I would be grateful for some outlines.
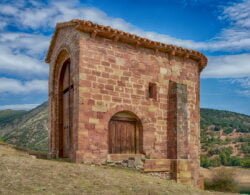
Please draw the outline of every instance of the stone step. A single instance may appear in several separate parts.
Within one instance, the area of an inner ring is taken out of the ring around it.
[[[171,172],[171,160],[169,159],[146,159],[144,165],[144,172]]]

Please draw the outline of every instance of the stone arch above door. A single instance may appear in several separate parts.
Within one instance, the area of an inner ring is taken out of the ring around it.
[[[62,137],[62,131],[63,127],[62,122],[62,103],[63,99],[62,96],[63,92],[67,87],[66,85],[64,89],[61,88],[65,84],[62,78],[62,74],[65,73],[65,64],[68,63],[72,70],[72,60],[70,57],[69,49],[64,47],[59,50],[58,51],[57,56],[55,60],[51,66],[52,66],[51,72],[50,75],[50,87],[49,92],[51,108],[49,117],[51,121],[50,126],[51,131],[50,132],[50,148],[52,155],[56,155],[58,157],[69,157],[70,155],[70,151],[66,152],[62,152],[62,143],[64,138],[66,139],[66,137]],[[71,92],[72,96],[70,94],[69,97],[72,101],[73,99],[73,91],[72,94]],[[73,82],[72,80],[72,84],[69,84],[70,89],[72,89]],[[70,104],[72,105],[67,105],[72,108],[73,108],[73,103]],[[73,142],[72,138],[72,134],[71,137],[71,142]],[[72,75],[68,75],[69,79]],[[64,140],[65,143],[67,141],[65,140]],[[73,132],[72,130],[71,133]]]

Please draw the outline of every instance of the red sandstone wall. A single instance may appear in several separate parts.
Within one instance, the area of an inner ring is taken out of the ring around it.
[[[64,29],[63,31],[59,31],[54,49],[51,57],[49,79],[49,125],[50,133],[49,139],[50,155],[53,157],[57,157],[59,151],[58,146],[59,148],[59,137],[58,132],[59,132],[58,128],[59,120],[58,121],[59,116],[58,93],[59,89],[58,88],[58,83],[61,70],[64,61],[70,58],[71,62],[72,70],[73,70],[71,76],[73,78],[74,88],[74,102],[73,106],[74,111],[73,124],[73,145],[71,155],[70,154],[71,159],[76,159],[75,153],[75,149],[76,151],[78,146],[77,139],[78,134],[77,132],[78,128],[79,98],[79,92],[78,88],[79,80],[79,70],[78,66],[79,62],[79,33],[72,28],[69,27]]]
[[[117,111],[128,110],[133,112],[142,120],[143,130],[143,148],[147,157],[152,158],[167,158],[168,151],[167,142],[167,130],[168,96],[169,82],[170,80],[187,86],[187,132],[188,136],[185,143],[190,143],[186,146],[188,149],[187,159],[193,159],[191,165],[193,172],[193,177],[198,178],[199,156],[199,71],[196,62],[182,58],[169,55],[165,53],[157,53],[152,50],[140,48],[98,37],[94,39],[90,38],[88,34],[81,33],[80,42],[80,60],[79,69],[80,73],[79,90],[80,99],[79,108],[79,145],[78,155],[82,157],[84,161],[93,161],[100,162],[100,158],[105,162],[108,151],[108,121]],[[147,93],[149,81],[157,84],[157,100],[147,99]]]
[[[109,120],[116,112],[126,110],[132,111],[140,118],[143,128],[143,148],[144,152],[148,158],[164,159],[168,157],[168,150],[172,146],[168,142],[167,136],[168,125],[171,121],[167,122],[169,104],[168,93],[170,80],[187,86],[187,136],[186,140],[188,152],[187,158],[191,160],[190,168],[195,182],[197,183],[199,172],[199,74],[197,62],[192,60],[168,55],[167,53],[155,52],[154,50],[139,48],[99,37],[91,38],[88,34],[75,31],[69,27],[59,31],[59,33],[51,59],[50,80],[50,121],[51,135],[50,146],[52,155],[57,153],[57,124],[58,120],[56,98],[57,91],[56,84],[61,61],[57,62],[60,53],[65,47],[68,52],[75,70],[72,76],[74,77],[74,109],[75,113],[74,118],[74,146],[72,150],[72,158],[79,162],[94,162],[98,163],[106,161],[108,150],[108,126]],[[148,86],[149,82],[157,83],[157,100],[148,99]],[[63,53],[60,57],[62,62],[68,56]]]

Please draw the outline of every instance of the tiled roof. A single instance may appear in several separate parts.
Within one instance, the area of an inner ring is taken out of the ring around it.
[[[56,30],[52,38],[50,45],[49,50],[47,54],[46,60],[49,64],[51,55],[59,29],[61,29],[69,26],[73,27],[77,30],[89,33],[91,34],[91,37],[99,36],[103,37],[117,41],[126,43],[134,45],[137,47],[141,47],[154,49],[155,51],[159,51],[168,53],[171,55],[181,56],[187,58],[195,60],[199,62],[200,70],[201,70],[206,66],[207,62],[207,58],[201,53],[197,51],[173,45],[150,40],[136,35],[132,34],[106,26],[101,25],[88,21],[75,19],[68,22],[58,23],[56,26]]]

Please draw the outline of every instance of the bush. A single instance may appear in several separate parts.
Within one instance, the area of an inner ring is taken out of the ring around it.
[[[244,143],[243,145],[242,143],[241,149],[243,152],[244,153],[248,155],[249,153],[250,155],[250,143]]]
[[[207,180],[205,182],[205,189],[208,190],[212,190],[224,192],[236,192],[238,191],[238,187],[237,183],[234,179],[234,172],[231,170],[224,168],[222,168],[217,171],[216,172],[213,177],[211,181]]]
[[[226,147],[228,148],[221,148],[219,156],[220,158],[221,164],[225,166],[230,166],[231,164],[231,160],[232,148],[230,147]]]
[[[222,131],[226,134],[229,134],[233,132],[233,128],[229,127],[230,128],[226,128],[225,130]]]
[[[219,126],[215,126],[214,129],[214,131],[220,131],[220,127]]]
[[[216,156],[211,159],[210,160],[210,166],[214,167],[218,167],[222,165],[221,164],[220,157],[218,156]]]
[[[239,157],[233,156],[232,156],[230,160],[230,165],[233,166],[241,166],[241,159]]]
[[[217,146],[216,148],[212,148],[208,150],[208,154],[209,156],[218,155],[220,152],[220,150]]]
[[[242,159],[241,162],[241,166],[245,168],[250,168],[250,158],[248,159]]]
[[[242,142],[250,142],[250,137],[240,137],[235,139],[237,140],[235,141]]]
[[[201,167],[206,168],[210,167],[210,160],[207,156],[203,155],[200,157],[200,161]]]

